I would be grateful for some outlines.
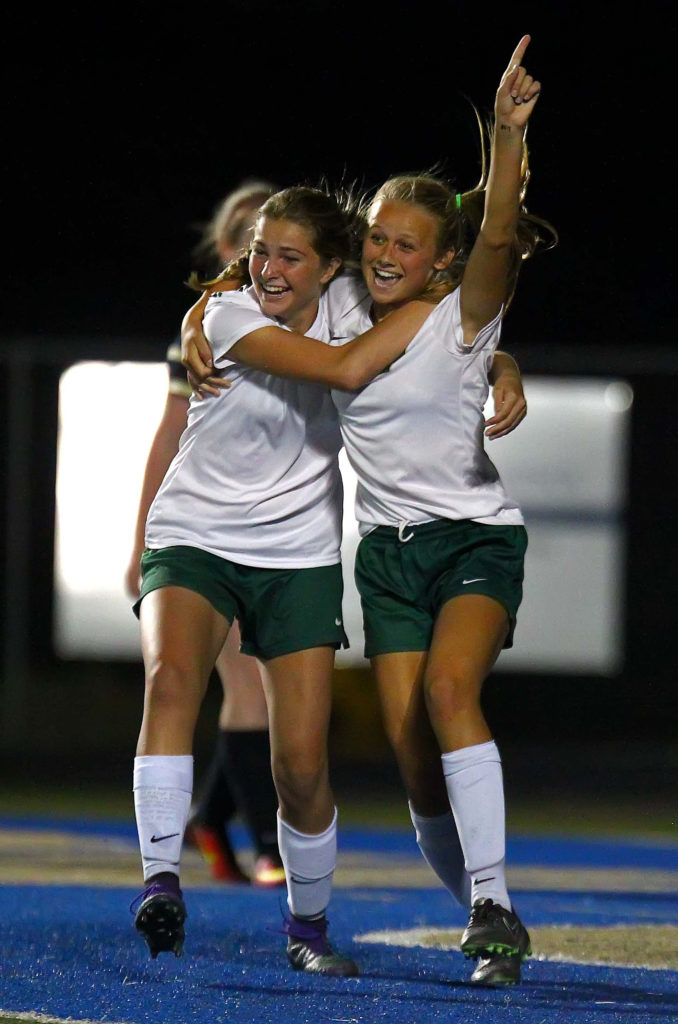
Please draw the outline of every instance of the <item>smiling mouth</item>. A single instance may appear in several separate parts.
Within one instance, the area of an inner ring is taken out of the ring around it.
[[[259,285],[263,293],[268,297],[275,298],[287,293],[292,290],[287,286],[276,285],[270,284],[266,284],[260,281]]]
[[[402,275],[374,267],[373,270],[373,275],[377,284],[383,287],[391,287],[398,283],[402,279]]]

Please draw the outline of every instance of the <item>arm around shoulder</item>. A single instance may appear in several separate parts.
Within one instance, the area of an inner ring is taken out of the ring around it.
[[[424,301],[414,301],[393,313],[359,337],[339,347],[333,347],[299,333],[272,326],[255,330],[241,338],[229,351],[229,358],[260,370],[280,376],[318,383],[342,390],[357,390],[366,384],[402,354],[434,308]]]

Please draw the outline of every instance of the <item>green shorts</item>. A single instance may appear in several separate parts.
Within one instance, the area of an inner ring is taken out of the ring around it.
[[[142,583],[140,597],[133,609],[137,615],[145,594],[162,587],[177,586],[198,592],[230,623],[236,617],[240,623],[242,652],[265,659],[320,646],[348,647],[342,616],[343,583],[341,565],[292,569],[270,569],[242,565],[190,546],[174,546],[144,551],[141,561]]]
[[[362,603],[365,635],[365,656],[369,658],[382,653],[429,650],[435,622],[442,606],[451,598],[467,594],[481,594],[496,600],[506,608],[511,623],[504,647],[512,646],[517,611],[522,598],[523,566],[528,537],[523,526],[486,525],[470,520],[455,521],[440,519],[418,525],[407,525],[404,533],[407,540],[400,540],[398,528],[379,526],[362,539],[356,555],[355,576]]]

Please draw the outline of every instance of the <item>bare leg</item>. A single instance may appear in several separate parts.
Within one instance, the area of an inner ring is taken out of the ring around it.
[[[213,877],[226,882],[249,882],[248,876],[241,869],[229,838],[227,824],[238,811],[251,834],[256,854],[251,879],[255,885],[272,886],[284,884],[284,873],[278,850],[276,813],[277,797],[272,779],[267,707],[259,666],[255,658],[240,653],[240,630],[236,620],[217,659],[216,667],[223,687],[223,697],[215,746],[187,832],[187,839],[198,847],[207,861]]]
[[[181,846],[192,794],[193,761],[191,753],[196,719],[214,661],[226,638],[229,624],[202,596],[184,588],[168,587],[150,593],[144,598],[141,608],[142,648],[146,672],[144,710],[134,769],[134,798],[144,877],[147,887],[141,897],[135,919],[137,929],[143,934],[153,958],[165,950],[180,955],[183,946],[185,909],[179,884]]]
[[[481,708],[480,699],[482,687],[500,652],[508,631],[508,616],[502,604],[482,595],[469,595],[452,599],[443,606],[437,619],[426,667],[424,685],[428,715],[442,752],[452,751],[489,741],[492,737]]]
[[[509,625],[507,612],[500,603],[481,594],[452,598],[443,606],[437,620],[424,678],[425,695],[430,719],[441,749],[446,786],[472,886],[471,902],[486,899],[509,910],[511,906],[505,880],[505,813],[501,759],[482,712],[480,698],[482,686],[502,647]]]
[[[271,659],[265,663],[264,682],[269,707],[273,772],[279,799],[278,830],[280,852],[284,863],[291,916],[283,926],[288,935],[287,956],[295,969],[336,976],[353,976],[359,972],[355,962],[335,951],[327,939],[325,911],[330,899],[336,860],[336,814],[328,773],[327,738],[331,705],[331,688],[334,651],[331,647],[320,647]]]
[[[334,802],[329,783],[327,741],[331,704],[331,687],[334,652],[331,647],[319,647],[275,658],[264,663],[264,685],[269,708],[273,774],[278,795],[280,816],[292,827],[306,833],[319,833],[328,828],[334,816]]]
[[[143,600],[140,613],[142,649],[146,674],[144,710],[137,750],[138,755],[165,754],[191,754],[196,720],[216,658],[228,634],[229,624],[202,595],[180,587],[166,587],[151,592]]]
[[[441,751],[429,720],[424,697],[423,682],[426,664],[425,651],[379,655],[372,660],[381,700],[385,728],[395,754],[408,797],[410,812],[420,850],[426,861],[458,903],[470,908],[470,880],[464,866],[464,859],[454,818],[451,812],[441,762]]]

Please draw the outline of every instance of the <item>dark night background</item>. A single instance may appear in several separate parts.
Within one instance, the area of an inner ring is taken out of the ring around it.
[[[10,227],[2,359],[31,351],[31,365],[4,373],[5,407],[11,389],[28,385],[25,400],[39,410],[27,459],[26,549],[33,580],[24,660],[55,671],[44,624],[49,617],[56,379],[65,362],[64,342],[83,356],[160,358],[192,296],[183,286],[197,232],[223,194],[251,174],[286,184],[329,178],[375,185],[394,172],[426,168],[439,161],[461,189],[474,184],[478,173],[477,129],[465,96],[489,112],[500,76],[522,33],[533,35],[524,63],[544,85],[529,131],[532,173],[527,206],[558,227],[560,246],[525,269],[504,333],[504,346],[515,354],[525,372],[621,375],[636,389],[632,446],[626,666],[614,680],[563,678],[512,680],[487,688],[499,734],[518,741],[636,744],[660,752],[658,777],[676,769],[674,667],[668,653],[676,616],[675,475],[676,310],[670,273],[675,222],[670,147],[676,54],[674,3],[621,6],[592,3],[354,3],[299,2],[183,6],[179,9],[64,7],[6,22],[4,112],[6,151],[5,225]],[[7,581],[5,595],[5,638],[11,630],[16,581]],[[11,695],[5,698],[5,715],[19,713]],[[5,680],[17,670],[5,664]]]

